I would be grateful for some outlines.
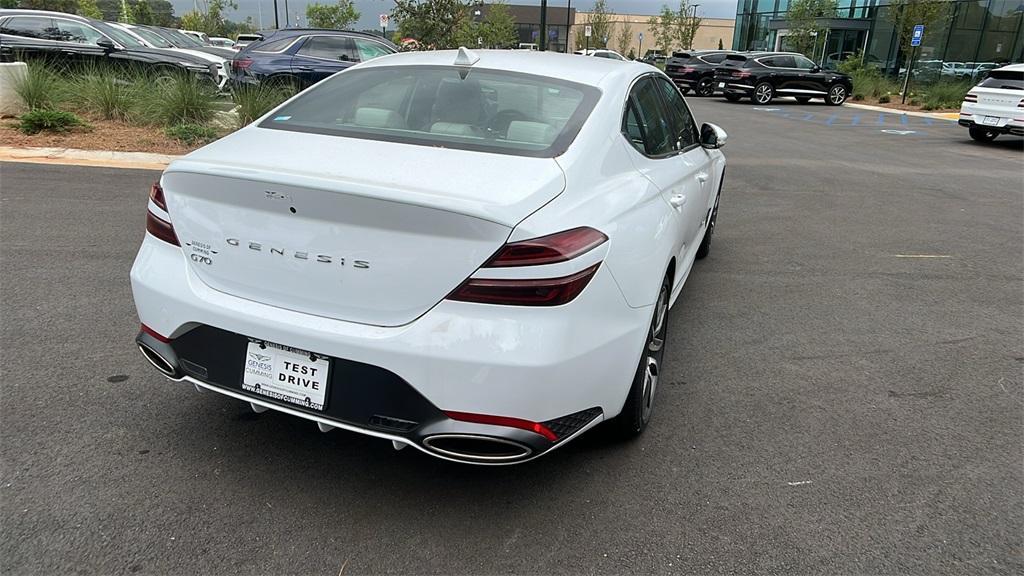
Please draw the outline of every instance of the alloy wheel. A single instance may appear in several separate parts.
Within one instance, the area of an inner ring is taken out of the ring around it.
[[[829,95],[830,102],[834,105],[838,105],[842,104],[845,100],[847,96],[845,87],[840,85],[836,85],[831,88]]]
[[[772,87],[765,82],[757,87],[755,93],[755,97],[756,101],[760,104],[766,104],[770,102],[772,97]]]
[[[714,84],[713,79],[706,77],[699,81],[698,85],[695,91],[698,96],[704,97],[711,96],[714,91]]]
[[[653,404],[659,377],[659,368],[664,355],[664,346],[669,295],[668,285],[663,285],[659,296],[650,334],[645,351],[646,356],[645,360],[643,380],[643,391],[641,407],[641,418],[644,423],[649,421],[653,408]]]

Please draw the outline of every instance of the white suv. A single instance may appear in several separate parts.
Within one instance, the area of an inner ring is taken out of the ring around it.
[[[1024,135],[1024,64],[1016,64],[992,70],[987,78],[969,91],[962,104],[959,117],[959,124],[969,128],[971,137],[977,141],[986,142],[993,140],[1000,134]]]

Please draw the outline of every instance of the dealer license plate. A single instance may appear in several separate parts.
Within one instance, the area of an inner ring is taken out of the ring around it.
[[[998,117],[989,116],[985,116],[983,119],[983,124],[988,125],[998,125],[999,119]]]
[[[242,386],[244,390],[279,400],[318,410],[323,410],[327,391],[329,371],[329,360],[302,350],[267,342],[248,342],[244,364],[243,381]]]

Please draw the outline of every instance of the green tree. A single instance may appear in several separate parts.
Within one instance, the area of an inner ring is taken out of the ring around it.
[[[205,15],[197,11],[188,11],[180,17],[179,23],[180,29],[191,30],[200,30],[206,26],[206,20]]]
[[[18,6],[23,9],[48,10],[73,14],[77,11],[77,0],[21,0]]]
[[[504,2],[498,1],[488,7],[487,13],[482,20],[478,21],[467,16],[457,35],[457,43],[462,46],[471,47],[501,48],[514,47],[518,40],[514,17]]]
[[[152,8],[147,0],[140,0],[133,9],[134,23],[142,25],[151,25],[155,24],[155,17]]]
[[[675,39],[681,49],[692,49],[693,39],[703,20],[696,15],[696,6],[691,7],[687,0],[681,0],[679,10],[676,15],[675,22]]]
[[[631,23],[630,25],[627,21],[623,20],[616,36],[616,46],[620,54],[625,55],[630,48],[633,36]]]
[[[724,48],[723,44],[723,40],[721,37],[718,42],[718,50],[723,50]]]
[[[607,43],[610,38],[613,24],[613,13],[607,4],[607,0],[597,0],[594,5],[591,11],[588,22],[592,29],[591,47],[607,48]]]
[[[394,0],[395,6],[391,15],[398,23],[401,36],[416,39],[424,48],[435,49],[453,48],[458,47],[460,37],[470,10],[470,4],[462,0]]]
[[[19,0],[0,0],[0,9],[13,9],[18,8]]]
[[[355,8],[351,0],[338,0],[336,4],[327,4],[313,3],[306,6],[306,15],[309,26],[317,28],[344,29],[349,28],[354,22],[358,21],[361,15]]]
[[[818,24],[818,18],[833,17],[836,12],[836,0],[791,0],[789,7],[787,18],[788,18],[789,34],[786,38],[792,49],[815,60],[814,48],[818,37],[825,31]]]
[[[919,24],[925,25],[927,31],[929,26],[947,14],[951,4],[940,0],[890,0],[890,5],[885,17],[897,30],[900,48],[905,54],[910,52],[913,27]]]
[[[126,0],[122,0],[121,8],[119,12],[117,21],[123,23],[134,23],[134,13],[130,5]]]
[[[648,21],[648,25],[651,31],[653,44],[664,54],[668,55],[677,39],[676,26],[677,14],[670,8],[664,4],[659,15],[650,17]]]
[[[76,11],[78,15],[90,18],[98,19],[102,19],[103,15],[96,3],[96,0],[78,0],[78,5]]]

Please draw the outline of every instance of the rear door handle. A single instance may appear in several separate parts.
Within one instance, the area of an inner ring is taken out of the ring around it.
[[[682,194],[675,194],[669,199],[669,203],[675,208],[678,209],[685,205],[687,200],[686,195]]]

